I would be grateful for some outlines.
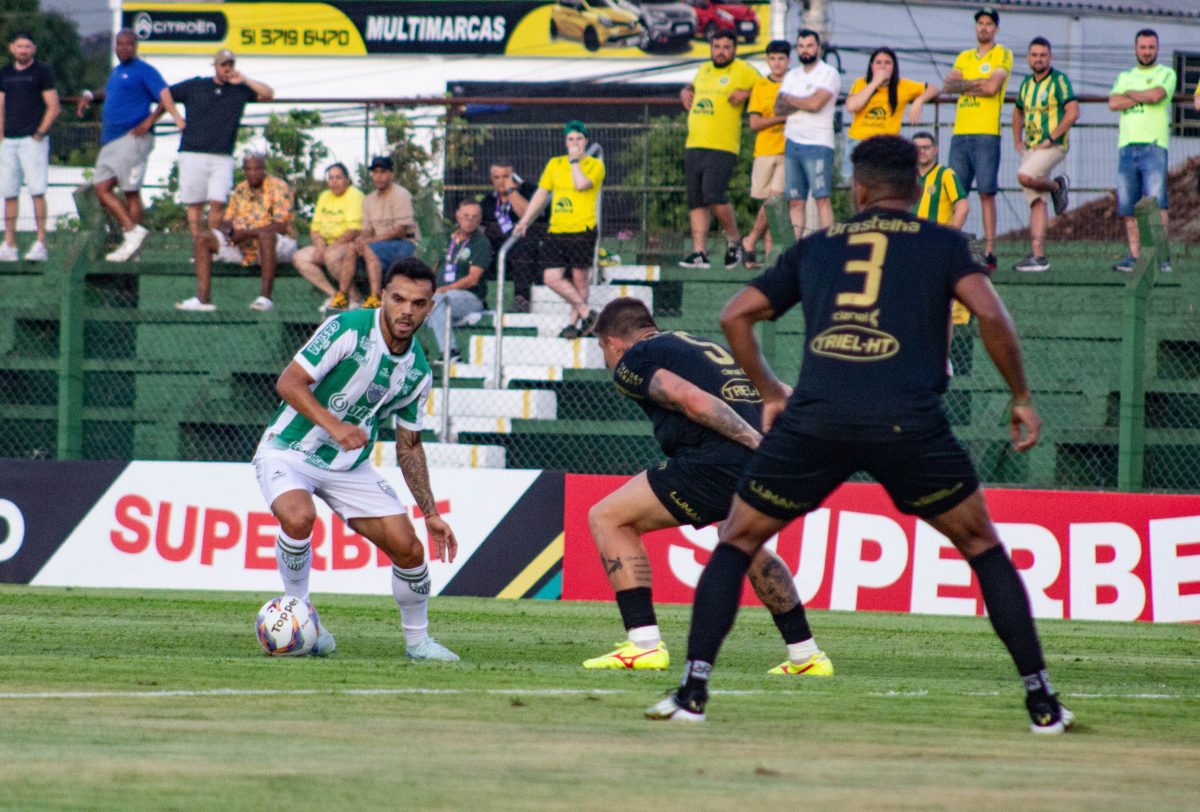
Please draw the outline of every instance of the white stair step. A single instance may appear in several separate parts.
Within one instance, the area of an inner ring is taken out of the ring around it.
[[[638,281],[655,282],[661,279],[661,266],[657,265],[622,265],[602,267],[601,271],[604,277],[608,282],[613,283]]]
[[[506,468],[506,449],[502,446],[432,442],[434,443],[422,443],[430,468]],[[376,467],[396,467],[395,444],[390,442],[377,442],[374,451],[372,459]]]
[[[535,328],[539,337],[556,337],[567,324],[567,313],[557,314],[540,313],[504,314],[504,328]]]
[[[448,400],[450,417],[503,417],[529,419],[555,419],[557,415],[557,393],[547,390],[474,389],[462,388],[450,389],[448,396],[444,390],[434,388],[430,393],[425,410],[427,421],[439,419],[443,409],[443,403]]]
[[[456,439],[460,433],[470,432],[477,433],[489,433],[508,434],[512,432],[511,418],[465,417],[456,417],[450,419],[450,430],[452,438]]]
[[[538,381],[560,381],[564,379],[564,371],[562,366],[552,365],[539,365],[505,364],[502,368],[503,387],[507,387],[513,380]],[[479,380],[484,382],[485,386],[490,386],[493,377],[494,367],[490,364],[451,364],[451,380]],[[440,368],[434,367],[434,387],[438,389],[441,385]]]
[[[617,285],[592,285],[589,291],[589,308],[599,311],[613,299],[627,296],[640,299],[653,311],[653,289],[646,285],[619,284]],[[548,286],[538,285],[531,288],[531,312],[537,314],[562,315],[564,327],[571,313],[571,305]]]
[[[596,338],[567,339],[517,336],[504,338],[502,351],[504,366],[514,365],[529,366],[555,366],[572,369],[593,368],[604,368],[603,356]],[[496,343],[495,336],[476,335],[471,337],[469,352],[469,363],[489,365],[494,363]]]

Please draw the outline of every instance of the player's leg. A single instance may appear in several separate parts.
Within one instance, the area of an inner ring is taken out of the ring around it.
[[[315,505],[311,494],[317,485],[306,469],[310,467],[296,453],[276,449],[260,448],[254,459],[256,477],[263,496],[280,525],[275,548],[277,567],[287,595],[308,598],[311,567],[311,542],[316,516]]]
[[[827,228],[833,224],[834,216],[831,198],[833,179],[833,165],[836,155],[832,148],[816,145],[803,145],[802,151],[805,174],[809,181],[810,190],[818,213],[818,221],[820,228]]]
[[[260,297],[268,300],[272,298],[274,281],[279,261],[278,246],[280,235],[268,228],[259,229],[256,239],[258,247],[258,259],[261,274],[260,291]]]
[[[790,569],[777,553],[764,546],[759,548],[750,564],[747,575],[759,599],[768,610],[787,647],[787,659],[767,673],[775,675],[833,676],[834,672],[832,663],[826,654],[820,650],[811,631],[805,610]]]
[[[684,160],[685,186],[686,200],[689,211],[689,228],[692,245],[692,253],[679,262],[680,267],[697,268],[705,268],[710,267],[707,252],[707,237],[711,222],[711,216],[704,200],[703,185],[706,168],[704,160],[704,151],[695,149],[685,149]]]
[[[975,156],[976,178],[980,196],[985,248],[988,258],[988,270],[994,270],[995,243],[997,228],[997,216],[996,195],[998,191],[998,175],[1001,146],[1000,136],[979,135],[975,137]]]
[[[789,202],[789,214],[795,236],[798,240],[803,236],[805,225],[805,208],[810,186],[804,163],[803,146],[788,139],[785,146],[785,194]]]
[[[299,275],[308,281],[323,294],[330,299],[338,292],[330,283],[325,271],[316,260],[317,250],[315,246],[309,245],[297,250],[292,259],[292,263]]]
[[[647,532],[680,525],[681,521],[671,514],[651,487],[647,475],[644,471],[589,509],[588,523],[606,574],[613,588],[628,640],[611,653],[585,661],[584,668],[644,668],[663,669],[669,667],[669,656],[662,642],[652,599],[652,582],[650,561],[641,536]]]

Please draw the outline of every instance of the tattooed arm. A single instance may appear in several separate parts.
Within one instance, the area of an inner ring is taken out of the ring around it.
[[[431,489],[427,461],[419,433],[396,426],[396,458],[404,479],[418,506],[424,515],[426,527],[434,543],[434,557],[442,561],[453,561],[456,555],[458,544],[451,528],[438,513],[435,499]]]
[[[756,448],[763,436],[726,403],[666,369],[659,369],[651,378],[649,386],[649,396],[665,408],[680,412],[693,421],[751,449]]]

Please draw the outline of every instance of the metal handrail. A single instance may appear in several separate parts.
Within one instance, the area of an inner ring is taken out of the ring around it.
[[[522,238],[514,230],[505,241],[500,250],[497,261],[497,287],[495,317],[495,346],[493,362],[493,373],[492,380],[488,388],[502,388],[502,354],[504,307],[504,284],[506,277],[506,269],[508,251]]]

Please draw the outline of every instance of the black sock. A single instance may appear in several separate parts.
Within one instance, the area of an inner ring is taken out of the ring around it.
[[[803,604],[799,603],[789,611],[774,615],[772,617],[786,644],[798,643],[809,639],[813,636],[810,629]]]
[[[1033,619],[1027,593],[1014,565],[1002,546],[997,545],[969,561],[976,574],[990,619],[994,629],[1010,653],[1022,678],[1045,673],[1045,666],[1042,650]]]
[[[657,625],[656,615],[653,607],[650,587],[637,587],[616,592],[616,599],[625,630],[647,626]]]
[[[737,613],[743,580],[752,557],[730,544],[720,543],[714,551],[700,578],[695,592],[688,646],[688,661],[707,664],[711,668],[723,640],[732,627]]]

